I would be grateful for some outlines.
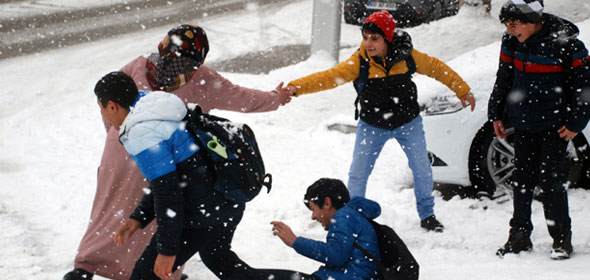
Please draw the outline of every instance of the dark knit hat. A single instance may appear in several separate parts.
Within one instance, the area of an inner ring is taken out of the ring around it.
[[[123,107],[128,108],[134,104],[138,94],[138,89],[133,79],[122,71],[114,71],[102,77],[96,84],[94,90],[96,96],[103,106],[103,107],[107,105],[108,101],[113,101]]]
[[[396,25],[395,21],[392,15],[388,11],[382,10],[374,13],[369,16],[365,21],[363,26],[363,30],[371,31],[371,25],[374,24],[378,26],[381,31],[380,33],[385,36],[388,42],[392,42]]]
[[[163,61],[166,62],[175,57],[186,57],[194,59],[197,67],[202,64],[209,50],[208,40],[205,32],[201,27],[189,25],[181,25],[170,30],[165,38],[158,46],[159,53]]]
[[[541,22],[544,6],[543,0],[508,0],[501,9],[499,17],[501,22],[504,23],[510,21],[518,21],[524,23],[537,23]]]

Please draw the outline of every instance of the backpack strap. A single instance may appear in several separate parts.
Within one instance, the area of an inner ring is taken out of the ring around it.
[[[408,69],[408,73],[406,74],[411,74],[409,75],[416,73],[416,69],[417,71],[415,60],[414,60],[412,55],[410,53],[405,59]]]
[[[369,262],[370,261],[378,266],[377,267],[381,270],[385,269],[385,267],[381,261],[379,260],[367,250],[356,242],[354,242],[352,246],[360,250],[365,256],[369,258]],[[374,220],[367,217],[363,214],[361,213],[362,216],[372,225],[370,226],[374,228]]]
[[[354,102],[355,108],[355,120],[359,120],[359,112],[358,105],[360,101],[360,95],[364,89],[367,82],[368,82],[369,70],[370,64],[369,66],[369,61],[368,59],[364,59],[363,57],[359,55],[360,65],[359,74],[356,80],[353,81],[353,85],[357,93],[357,96]]]
[[[352,244],[354,245],[353,246],[361,251],[365,256],[369,258],[370,261],[378,265],[378,266],[382,266],[382,263],[378,260],[369,252],[364,248],[361,246],[356,242]]]

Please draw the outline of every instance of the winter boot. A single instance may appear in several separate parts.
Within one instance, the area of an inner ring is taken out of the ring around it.
[[[93,274],[89,272],[79,268],[75,268],[75,269],[71,271],[64,275],[63,280],[92,280],[93,278]]]
[[[557,260],[569,259],[571,254],[573,251],[573,247],[571,241],[571,234],[572,236],[571,230],[567,230],[560,234],[555,238],[552,246],[551,257],[552,259]]]
[[[182,274],[180,280],[185,280],[189,278],[188,275],[184,274]]]
[[[512,253],[517,254],[523,251],[528,251],[532,250],[533,245],[530,239],[530,234],[520,231],[515,231],[511,230],[509,236],[508,240],[502,248],[498,249],[496,253],[499,257],[503,257],[506,253]]]
[[[444,231],[444,226],[436,219],[435,215],[433,215],[421,220],[421,227],[427,230],[427,231],[442,232]]]

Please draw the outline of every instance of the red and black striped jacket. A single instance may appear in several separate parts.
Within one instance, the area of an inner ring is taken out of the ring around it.
[[[501,48],[500,61],[496,82],[493,89],[488,106],[488,117],[491,121],[506,119],[516,128],[525,132],[534,133],[553,129],[557,130],[564,125],[571,131],[579,132],[585,127],[590,117],[590,67],[588,51],[584,45],[577,37],[579,33],[577,26],[566,20],[550,14],[543,14],[543,29],[521,44],[514,36],[508,34],[504,35]]]

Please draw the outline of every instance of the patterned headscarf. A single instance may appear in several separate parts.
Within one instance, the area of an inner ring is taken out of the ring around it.
[[[190,79],[192,75],[204,61],[209,50],[208,40],[205,31],[201,28],[197,26],[187,25],[181,25],[170,30],[162,42],[158,44],[159,58],[155,65],[154,81],[153,89],[164,89],[168,91],[172,91],[180,86]]]

